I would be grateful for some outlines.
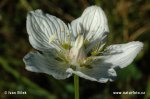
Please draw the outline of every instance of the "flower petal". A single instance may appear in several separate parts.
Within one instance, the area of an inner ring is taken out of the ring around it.
[[[77,75],[80,77],[93,81],[101,82],[102,83],[106,83],[108,81],[113,81],[117,75],[114,69],[109,66],[111,65],[107,64],[106,64],[101,61],[101,64],[94,63],[90,65],[92,67],[88,68],[90,67],[81,67],[77,69],[79,70],[74,70],[70,68],[66,70],[68,71],[67,72],[76,74]]]
[[[107,34],[107,32],[109,32],[107,21],[106,15],[105,14],[101,8],[97,6],[91,6],[87,8],[86,8],[83,13],[82,16],[72,22],[71,24],[74,36],[76,37],[79,34],[84,34],[86,39],[92,41],[96,39],[100,39],[103,35]]]
[[[143,47],[143,43],[142,43],[138,41],[133,41],[125,44],[120,44],[112,45],[108,46],[104,52],[103,51],[103,56],[101,56],[103,57],[99,56],[104,59],[104,62],[112,64],[113,69],[115,67],[116,67],[120,66],[118,67],[123,68],[129,65],[134,59],[141,50]]]
[[[125,67],[130,64],[142,48],[143,47],[143,43],[137,41],[137,42],[134,41],[126,44],[118,44],[109,46],[105,51],[104,51],[102,56],[94,57],[93,58],[95,59],[89,66],[87,65],[80,67],[79,67],[75,70],[71,68],[67,69],[67,72],[76,74],[77,75],[86,79],[93,81],[97,81],[103,83],[107,82],[108,81],[113,81],[117,75],[114,69],[114,68],[119,66],[121,68]]]
[[[63,79],[67,78],[71,76],[71,74],[66,72],[66,70],[68,67],[68,65],[66,63],[58,61],[55,59],[53,58],[55,58],[52,53],[46,54],[48,53],[40,54],[40,53],[36,51],[37,52],[31,52],[26,55],[23,59],[24,62],[26,66],[26,69],[33,72],[44,73],[51,75],[55,78],[58,79]]]
[[[56,48],[58,50],[62,49],[60,47],[60,46],[62,43],[66,43],[68,38],[67,38],[66,34],[68,31],[68,29],[64,22],[59,19],[56,17],[48,14],[44,14],[41,10],[34,10],[36,11],[32,11],[28,13],[27,18],[27,24],[26,24],[28,35],[29,33],[29,40],[31,44],[34,48],[39,50],[42,51],[46,51],[50,49],[51,48]]]

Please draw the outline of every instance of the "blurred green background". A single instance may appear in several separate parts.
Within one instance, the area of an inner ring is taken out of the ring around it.
[[[0,0],[0,99],[73,99],[74,97],[73,77],[69,78],[65,80],[57,80],[50,76],[49,75],[30,72],[25,70],[25,66],[22,59],[30,50],[33,50],[32,46],[29,44],[28,37],[26,29],[26,16],[28,11],[38,9],[42,9],[43,11],[56,16],[62,19],[65,23],[69,23],[74,19],[80,16],[84,9],[88,6],[93,4],[100,5],[104,10],[107,16],[110,30],[110,36],[109,34],[108,44],[123,43],[135,40],[136,41],[142,41],[144,44],[144,48],[136,58],[132,64],[127,67],[123,69],[118,71],[118,76],[116,81],[102,84],[102,83],[93,82],[80,78],[80,99],[150,99],[150,66],[149,68],[150,60],[150,44],[149,46],[150,38],[150,0]],[[128,95],[115,95],[112,93],[117,91],[134,91],[145,92],[145,95]],[[17,90],[26,91],[28,95],[5,95],[3,91],[19,91]]]

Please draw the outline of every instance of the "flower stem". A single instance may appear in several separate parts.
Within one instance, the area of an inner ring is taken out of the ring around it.
[[[79,99],[79,77],[76,75],[74,75],[74,87],[75,95],[75,99]]]

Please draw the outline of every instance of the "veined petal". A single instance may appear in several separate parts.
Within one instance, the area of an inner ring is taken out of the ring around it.
[[[26,55],[23,59],[24,63],[25,61],[26,69],[33,72],[44,73],[51,75],[55,78],[58,79],[63,79],[67,78],[71,76],[71,74],[66,72],[66,70],[69,66],[66,63],[58,61],[55,58],[54,60],[55,56],[54,57],[52,53],[46,54],[48,53],[44,54],[40,54],[40,53],[36,51],[37,52],[31,52]]]
[[[109,32],[107,21],[106,15],[105,14],[101,8],[97,6],[91,6],[87,8],[86,8],[81,16],[82,17],[80,17],[72,22],[71,24],[73,29],[73,33],[75,36],[75,37],[79,34],[77,33],[84,34],[85,38],[86,39],[92,41],[96,39],[99,39],[106,34],[108,33],[106,32]]]
[[[98,65],[96,62],[91,64],[90,67],[91,68],[84,66],[86,67],[81,67],[77,69],[79,70],[74,70],[70,68],[68,69],[67,70],[68,73],[73,73],[79,76],[80,77],[93,81],[101,82],[102,83],[106,83],[108,81],[113,81],[117,75],[114,69],[109,66],[111,65],[107,64],[106,64],[101,61],[101,64],[98,63]]]
[[[142,43],[138,41],[134,41],[124,44],[120,44],[112,45],[108,46],[104,52],[103,51],[103,56],[99,56],[102,58],[103,58],[105,63],[107,63],[111,64],[113,68],[116,67],[124,68],[125,67],[129,65],[134,59],[141,50],[143,47],[143,43]]]
[[[44,14],[41,10],[34,10],[36,11],[32,11],[28,13],[27,18],[27,24],[26,24],[28,35],[29,33],[29,40],[31,44],[34,48],[39,50],[42,51],[46,51],[50,49],[50,48],[54,48],[58,50],[62,49],[61,48],[60,44],[68,42],[67,41],[67,37],[66,35],[68,31],[68,29],[64,22],[59,19],[56,17],[48,14]]]
[[[81,18],[80,17],[76,19],[71,22],[71,26],[72,32],[74,36],[74,38],[77,38],[78,35],[83,33],[83,29],[81,25]]]
[[[114,69],[116,67],[124,68],[125,67],[130,64],[139,52],[143,47],[143,43],[137,41],[137,42],[134,41],[126,44],[120,44],[112,45],[108,47],[107,48],[103,53],[103,54],[104,55],[93,58],[95,59],[91,64],[83,66],[80,67],[75,70],[71,69],[72,68],[67,69],[67,72],[76,74],[77,75],[86,79],[93,81],[97,81],[103,83],[107,82],[108,81],[113,81],[117,75]]]

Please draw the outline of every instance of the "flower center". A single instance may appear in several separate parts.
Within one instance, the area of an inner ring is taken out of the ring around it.
[[[71,63],[70,61],[71,65],[77,66],[80,66],[80,62],[82,62],[86,57],[86,55],[84,47],[84,39],[83,35],[79,35],[76,40],[74,46],[70,49],[69,56],[70,60],[71,58]]]

